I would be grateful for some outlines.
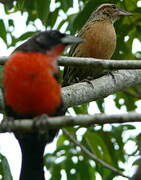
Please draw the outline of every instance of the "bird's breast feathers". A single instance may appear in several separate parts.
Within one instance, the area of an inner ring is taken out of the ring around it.
[[[90,24],[86,24],[83,28],[81,32],[81,38],[86,40],[87,41],[83,43],[78,45],[74,53],[78,55],[76,56],[91,57],[105,59],[110,59],[113,54],[114,51],[116,46],[116,35],[115,30],[112,23],[106,22],[90,22]],[[76,52],[77,50],[77,54]]]
[[[52,74],[52,73],[57,72],[57,69],[53,66],[51,62],[46,55],[47,54],[39,53],[28,53],[16,52],[16,53],[12,55],[8,62],[6,63],[5,68],[4,85],[5,83],[5,94],[6,104],[12,108],[17,112],[24,114],[30,114],[34,113],[34,115],[39,114],[45,113],[51,114],[57,107],[60,103],[61,99],[60,98],[60,86],[56,81]]]

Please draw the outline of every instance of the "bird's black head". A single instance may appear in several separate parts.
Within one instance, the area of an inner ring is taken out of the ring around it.
[[[65,34],[58,31],[52,30],[50,31],[48,31],[40,32],[35,35],[29,39],[15,50],[16,51],[24,51],[29,52],[33,51],[46,53],[48,51],[54,47],[60,44],[64,44],[65,46],[71,44],[83,42],[80,38],[68,35]]]

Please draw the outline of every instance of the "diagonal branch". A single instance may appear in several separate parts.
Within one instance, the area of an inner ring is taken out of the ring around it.
[[[141,94],[140,94],[133,92],[129,91],[128,89],[125,89],[121,91],[129,95],[130,96],[132,96],[136,98],[141,98]]]
[[[135,87],[137,84],[141,83],[141,70],[121,70],[113,72],[112,73],[114,77],[114,79],[110,74],[94,80],[90,82],[92,83],[90,84],[86,82],[80,83],[79,83],[69,86],[62,88],[62,92],[64,104],[66,108],[73,106],[82,104],[97,100],[98,99],[107,97],[107,96],[112,94],[123,89],[131,87]],[[93,84],[93,88],[92,86]]]
[[[67,130],[63,129],[63,132],[67,138],[75,144],[75,145],[80,147],[82,151],[83,152],[91,159],[102,165],[104,167],[110,170],[116,174],[120,175],[121,176],[126,178],[131,179],[131,178],[125,175],[117,169],[108,164],[97,157],[92,153],[84,146],[77,141]]]

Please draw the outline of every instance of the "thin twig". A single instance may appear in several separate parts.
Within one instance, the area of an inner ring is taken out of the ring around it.
[[[71,142],[72,141],[75,145],[80,147],[83,152],[91,159],[102,165],[104,167],[121,176],[125,177],[129,179],[131,179],[131,178],[125,175],[117,169],[108,164],[97,157],[92,153],[84,146],[77,141],[67,130],[64,129],[62,130],[63,132],[66,136],[67,138],[68,136],[68,140],[69,138]]]
[[[137,85],[137,87],[134,87],[134,89],[138,95],[139,94],[141,97],[141,87],[140,89]]]
[[[141,94],[139,94],[132,92],[127,89],[121,91],[127,94],[136,98],[141,98]]]

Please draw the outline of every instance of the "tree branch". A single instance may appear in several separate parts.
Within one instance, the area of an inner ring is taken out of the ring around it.
[[[71,141],[77,146],[79,146],[82,151],[83,152],[91,159],[102,165],[104,167],[110,170],[116,174],[120,175],[121,176],[125,177],[129,179],[131,179],[131,178],[125,175],[117,169],[111,166],[103,161],[97,157],[92,153],[84,146],[77,141],[67,130],[63,129],[63,132],[67,138]]]
[[[112,94],[123,89],[131,87],[135,87],[137,84],[141,83],[141,70],[121,70],[113,72],[112,73],[114,77],[114,79],[110,74],[94,80],[90,82],[92,83],[90,84],[86,82],[80,83],[79,83],[69,86],[62,88],[62,93],[64,104],[66,108],[73,106],[82,104],[97,100],[98,99],[107,97],[107,96]],[[93,84],[93,88],[92,86]]]
[[[82,67],[89,66],[95,68],[100,66],[104,69],[114,70],[119,69],[141,69],[141,61],[137,60],[112,60],[104,59],[88,58],[76,57],[72,57],[60,56],[60,58],[58,60],[58,64],[61,66],[84,66]]]
[[[0,132],[20,131],[30,131],[30,132],[36,129],[37,130],[46,130],[49,128],[61,128],[65,127],[78,125],[83,127],[86,126],[95,125],[99,125],[117,123],[126,123],[137,122],[141,122],[141,113],[137,113],[129,112],[130,113],[123,114],[119,114],[107,115],[103,114],[87,115],[79,115],[75,117],[69,116],[51,117],[47,117],[43,116],[39,117],[39,121],[36,120],[35,122],[33,119],[28,119],[9,121],[3,121],[0,125]],[[36,125],[36,121],[39,123],[37,124]]]
[[[95,68],[100,66],[104,69],[112,70],[123,69],[141,69],[141,61],[139,60],[107,60],[92,58],[86,58],[74,57],[60,56],[58,60],[58,64],[61,66],[84,66],[82,67],[88,66],[93,67]],[[1,57],[0,60],[0,65],[5,65],[3,64],[7,61],[8,57]]]

